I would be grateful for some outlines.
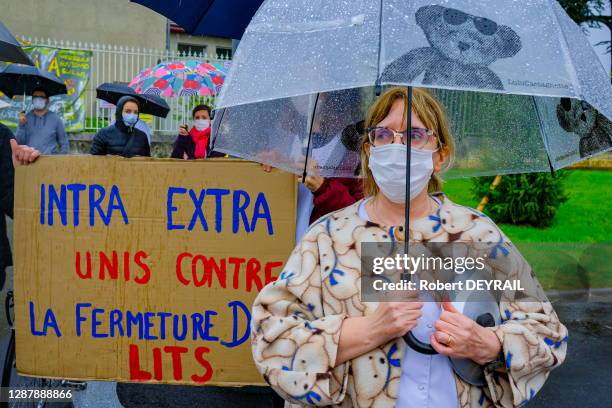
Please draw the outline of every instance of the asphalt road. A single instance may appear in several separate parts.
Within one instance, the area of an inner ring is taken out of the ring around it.
[[[572,299],[565,298],[554,300],[555,308],[561,320],[569,329],[568,355],[563,365],[552,373],[544,387],[528,405],[529,408],[541,408],[612,407],[612,399],[610,395],[612,388],[612,300],[595,296],[590,298]],[[89,382],[86,390],[75,392],[74,406],[87,408],[144,407],[268,408],[274,406],[270,390],[252,387],[244,389],[158,385],[120,384],[109,382]],[[9,333],[4,313],[0,313],[0,353],[4,359]],[[12,287],[12,273],[9,273],[6,286],[0,293],[0,299],[3,304],[7,287]]]

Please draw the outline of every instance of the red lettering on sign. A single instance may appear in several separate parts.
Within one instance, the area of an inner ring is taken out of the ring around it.
[[[273,282],[278,279],[278,276],[276,276],[272,275],[272,269],[275,268],[279,268],[283,266],[283,262],[275,261],[277,262],[267,262],[265,266],[265,282],[266,286],[269,283]]]
[[[196,287],[200,287],[204,286],[211,287],[227,288],[228,269],[231,268],[232,282],[232,289],[239,289],[242,287],[246,292],[252,292],[255,288],[258,292],[267,284],[276,280],[277,276],[273,275],[273,269],[282,267],[283,262],[276,261],[268,262],[264,264],[257,258],[244,258],[232,257],[217,259],[213,257],[201,255],[195,255],[187,252],[183,252],[178,255],[176,259],[176,275],[179,282],[186,286],[192,285]],[[191,262],[191,273],[188,272],[189,259]],[[260,274],[263,270],[263,276]]]
[[[205,383],[211,379],[213,374],[213,369],[211,364],[204,358],[204,354],[210,352],[209,348],[201,346],[203,347],[197,347],[195,351],[195,357],[198,362],[205,370],[204,374],[200,375],[194,374],[191,377],[192,380],[197,383]]]
[[[115,280],[122,279],[129,282],[132,278],[137,284],[144,284],[148,283],[151,277],[151,269],[145,262],[148,256],[146,252],[142,251],[138,251],[132,256],[130,252],[124,251],[121,258],[121,263],[119,254],[115,251],[108,253],[101,251],[93,256],[88,250],[83,258],[81,251],[77,251],[75,255],[75,271],[77,276],[82,279],[94,279],[94,259],[98,261],[98,272],[97,276],[99,280]],[[131,262],[138,268],[131,269]],[[83,268],[82,262],[85,257],[85,268]],[[141,272],[137,277],[136,273],[137,269]],[[120,270],[122,273],[120,277]]]
[[[130,380],[139,381],[146,381],[151,379],[152,377],[151,373],[140,369],[139,352],[137,345],[129,345],[129,360],[130,376]]]
[[[238,290],[239,286],[239,276],[240,266],[245,262],[245,258],[239,258],[231,257],[230,259],[229,257],[229,262],[234,265],[233,282],[233,288]]]
[[[90,279],[92,276],[92,263],[91,254],[88,250],[86,253],[86,263],[87,267],[85,273],[82,272],[81,267],[81,255],[80,251],[76,251],[76,265],[75,265],[77,276],[78,276],[83,279]]]
[[[152,349],[153,373],[147,371],[146,367],[141,367],[140,352],[139,346],[134,344],[129,344],[129,368],[130,380],[137,381],[162,381],[169,376],[169,373],[164,373],[163,368],[164,359],[171,361],[172,374],[172,378],[177,381],[182,381],[184,377],[183,368],[185,359],[190,353],[190,349],[186,347],[174,346],[155,347]],[[193,381],[200,384],[206,383],[212,378],[214,371],[212,366],[209,361],[205,358],[205,354],[210,352],[209,348],[201,346],[193,349],[193,356],[200,366],[204,369],[202,373],[194,373],[188,377]]]

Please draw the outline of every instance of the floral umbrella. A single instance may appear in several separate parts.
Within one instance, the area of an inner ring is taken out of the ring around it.
[[[227,71],[225,64],[209,63],[196,60],[188,60],[186,61],[174,61],[164,62],[140,72],[128,85],[139,94],[147,94],[165,97],[188,96],[216,96],[224,82]]]

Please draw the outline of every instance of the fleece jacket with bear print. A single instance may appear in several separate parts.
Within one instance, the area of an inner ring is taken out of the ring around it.
[[[252,350],[255,363],[264,378],[286,401],[285,406],[392,407],[396,405],[406,343],[401,337],[342,364],[335,364],[342,322],[345,318],[369,315],[379,306],[377,302],[362,302],[360,285],[361,271],[359,251],[362,242],[379,242],[404,241],[402,228],[387,227],[365,221],[358,215],[359,202],[326,216],[314,223],[292,253],[277,281],[268,284],[259,294],[254,303],[252,313]],[[515,247],[491,220],[482,213],[453,203],[441,194],[442,203],[435,214],[410,222],[410,242],[486,242],[491,256],[488,261],[495,279],[520,279],[526,290],[512,299],[501,297],[499,304],[501,324],[492,328],[500,341],[506,366],[486,373],[486,386],[479,387],[468,384],[455,375],[460,408],[493,407],[515,407],[525,404],[541,389],[551,371],[565,360],[567,344],[567,329],[561,323],[528,264]]]

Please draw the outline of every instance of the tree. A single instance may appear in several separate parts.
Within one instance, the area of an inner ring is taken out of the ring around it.
[[[611,33],[611,40],[601,42],[595,45],[607,45],[607,52],[611,54],[611,72],[612,70],[612,16],[603,14],[606,9],[606,4],[612,8],[609,0],[558,0],[560,4],[574,21],[580,25],[585,25],[590,28],[600,28],[602,25],[607,26]]]
[[[599,28],[601,24],[605,25],[610,29],[612,25],[612,17],[610,16],[603,15],[606,5],[610,1],[602,0],[558,0],[560,4],[574,21],[579,25],[584,24],[592,28]]]
[[[478,200],[486,195],[490,196],[488,203],[484,210],[495,222],[528,225],[543,228],[551,225],[560,205],[569,199],[564,191],[563,181],[566,177],[566,172],[557,172],[554,176],[548,173],[534,173],[503,176],[500,183],[494,189],[490,188],[494,177],[486,177],[474,178],[472,186],[472,195]]]

